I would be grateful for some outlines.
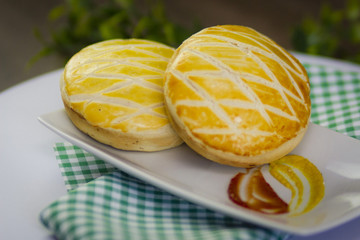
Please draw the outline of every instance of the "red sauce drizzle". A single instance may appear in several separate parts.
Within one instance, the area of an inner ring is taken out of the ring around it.
[[[232,201],[238,205],[257,211],[264,213],[273,214],[280,214],[289,212],[288,204],[281,199],[274,191],[270,185],[266,182],[259,168],[254,170],[250,173],[249,169],[246,173],[239,173],[231,179],[228,189],[228,193],[229,197]],[[240,194],[239,187],[244,179],[246,174],[252,174],[247,185],[245,190],[247,194],[248,198],[246,201],[242,201]]]

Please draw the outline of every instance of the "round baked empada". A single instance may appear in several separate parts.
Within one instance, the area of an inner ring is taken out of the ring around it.
[[[223,164],[242,167],[250,167],[270,162],[287,154],[298,145],[307,129],[311,110],[309,81],[304,67],[289,53],[270,39],[254,30],[243,26],[224,25],[206,28],[187,39],[175,52],[167,67],[164,86],[165,104],[175,130],[189,146],[200,154],[209,159]]]
[[[169,123],[164,107],[163,84],[164,72],[170,58],[174,53],[174,49],[165,45],[151,41],[136,39],[112,40],[100,42],[86,47],[72,57],[66,65],[60,82],[61,94],[67,114],[77,128],[100,142],[125,150],[152,151],[162,150],[179,145],[183,142],[174,131]]]

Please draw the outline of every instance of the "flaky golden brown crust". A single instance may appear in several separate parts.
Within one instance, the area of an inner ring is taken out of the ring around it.
[[[164,109],[163,94],[163,74],[169,59],[173,53],[173,49],[165,45],[151,41],[134,39],[126,40],[110,40],[90,45],[73,56],[65,67],[60,83],[61,94],[67,114],[76,127],[96,140],[122,150],[147,151],[159,151],[180,145],[182,140],[171,127]]]
[[[146,151],[150,152],[168,149],[170,145],[174,147],[181,144],[182,140],[176,137],[170,138],[169,139],[168,134],[158,135],[160,134],[149,133],[148,136],[142,135],[123,134],[122,132],[116,131],[112,129],[107,129],[91,125],[80,115],[64,104],[66,112],[69,117],[75,126],[80,130],[99,142],[109,145],[116,148],[124,150],[142,151]]]
[[[294,57],[270,39],[252,29],[240,26],[225,25],[207,28],[187,39],[175,52],[167,67],[164,86],[165,104],[175,130],[189,146],[200,154],[213,161],[228,165],[243,167],[249,167],[270,162],[284,156],[296,147],[301,140],[308,126],[311,108],[310,97],[310,85],[305,69]]]

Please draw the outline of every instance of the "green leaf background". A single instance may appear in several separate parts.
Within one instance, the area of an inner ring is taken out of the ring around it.
[[[328,4],[323,5],[318,18],[308,17],[304,18],[302,22],[292,30],[291,37],[291,42],[293,47],[296,51],[342,59],[355,62],[360,64],[360,0],[348,0],[343,9],[334,9]]]
[[[186,28],[172,21],[167,17],[164,3],[160,0],[145,0],[141,1],[131,0],[65,0],[64,3],[52,9],[48,15],[50,39],[46,39],[38,29],[34,29],[34,35],[43,46],[42,50],[29,61],[29,67],[40,59],[51,54],[56,54],[64,59],[64,63],[73,55],[84,47],[93,43],[114,38],[143,38],[164,43],[174,47],[178,46],[188,37],[203,28],[196,20],[190,28]],[[293,28],[289,35],[291,42],[292,50],[310,54],[319,55],[342,59],[360,63],[360,0],[347,0],[344,9],[335,9],[328,4],[324,3],[318,17],[305,17],[302,22]]]
[[[200,30],[201,26],[195,21],[192,27],[186,28],[170,20],[166,15],[166,10],[162,0],[147,0],[143,1],[127,0],[67,0],[62,4],[55,7],[48,13],[49,29],[50,39],[46,39],[39,29],[34,29],[34,35],[42,45],[43,49],[30,60],[28,65],[31,66],[40,59],[51,54],[56,54],[64,59],[64,63],[77,52],[86,46],[100,41],[119,38],[143,38],[160,42],[175,47],[179,46],[184,40],[194,33]],[[138,3],[142,3],[141,7]]]

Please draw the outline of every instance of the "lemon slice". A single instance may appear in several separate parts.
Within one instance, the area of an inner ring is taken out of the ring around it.
[[[257,211],[269,214],[281,214],[286,213],[290,216],[297,216],[309,212],[319,204],[325,195],[325,184],[321,173],[317,167],[307,159],[301,156],[295,155],[287,155],[280,159],[263,166],[249,169],[240,172],[232,178],[229,184],[228,191],[229,198],[235,203],[241,206]],[[289,191],[291,196],[286,196]]]
[[[270,162],[269,173],[287,188],[291,190],[292,194],[291,200],[289,204],[289,212],[293,215],[299,215],[310,211],[323,199],[325,192],[325,187],[322,175],[315,165],[305,158],[297,155],[289,155],[271,163]]]
[[[117,148],[126,150],[155,151],[169,148],[179,145],[182,141],[173,130],[170,125],[164,108],[163,81],[164,72],[170,58],[174,54],[174,49],[165,45],[156,42],[138,39],[129,39],[127,40],[112,40],[100,42],[86,47],[72,57],[66,65],[60,85],[62,97],[67,114],[76,126],[82,131],[99,141]]]

